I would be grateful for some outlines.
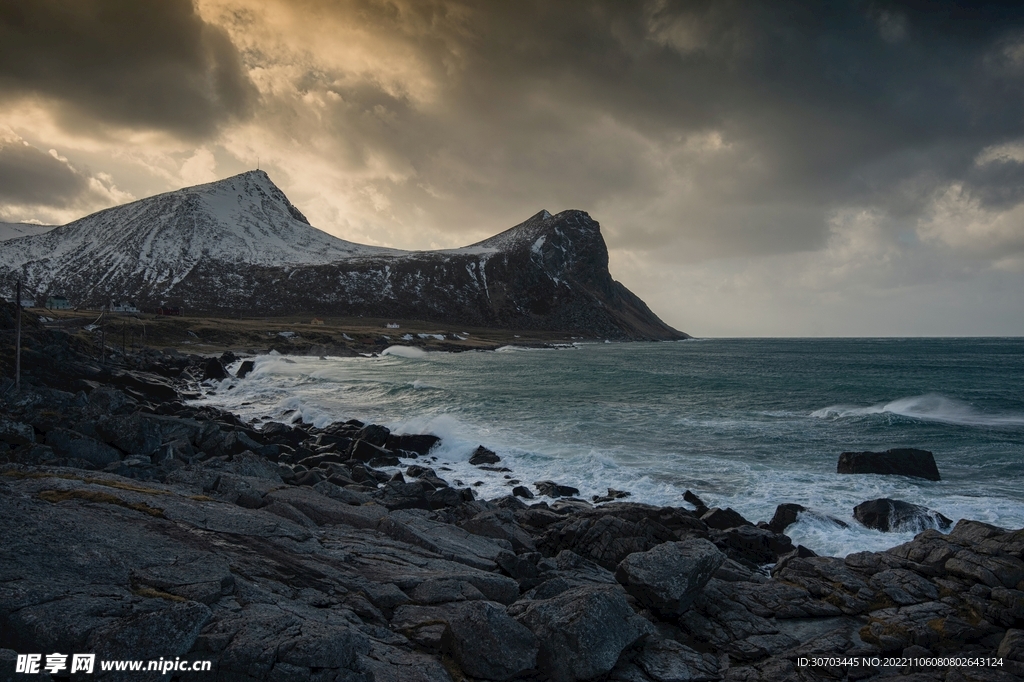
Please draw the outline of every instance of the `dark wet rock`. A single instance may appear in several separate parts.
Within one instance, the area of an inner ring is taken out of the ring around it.
[[[840,454],[837,466],[837,474],[875,474],[898,475],[921,478],[933,481],[941,480],[932,452],[918,449],[901,448],[878,452],[845,452]]]
[[[390,435],[390,430],[386,427],[380,425],[370,424],[363,427],[357,432],[356,437],[365,442],[378,447],[383,448],[387,442]]]
[[[701,520],[710,528],[724,530],[741,526],[754,525],[734,510],[730,508],[723,509],[715,507],[710,509],[700,516]]]
[[[709,509],[702,499],[695,494],[691,490],[686,490],[683,495],[683,500],[695,506],[695,511],[698,516],[701,516],[709,510]]]
[[[534,499],[534,495],[529,489],[524,486],[518,485],[520,486],[515,486],[512,490],[512,494],[517,497],[521,497],[525,499]]]
[[[419,481],[406,483],[399,481],[392,480],[387,482],[375,497],[379,504],[391,510],[414,509],[430,509],[427,497],[427,492],[433,489]]]
[[[569,549],[611,570],[630,553],[647,551],[660,543],[707,535],[706,526],[687,511],[673,508],[662,508],[632,503],[615,502],[571,516],[564,520],[548,525],[546,532],[537,542],[538,548],[549,554],[556,554],[562,550]],[[551,513],[531,509],[520,517],[520,523],[533,526],[550,522]]]
[[[553,498],[564,497],[570,497],[578,495],[580,491],[573,487],[558,484],[552,481],[538,481],[533,484],[537,489],[540,495]]]
[[[421,456],[427,455],[441,440],[438,436],[430,435],[406,434],[392,434],[388,435],[387,440],[383,446],[390,450],[402,450],[415,453]]]
[[[718,657],[708,653],[702,654],[674,640],[653,636],[645,639],[635,652],[626,652],[609,675],[608,679],[614,682],[652,682],[707,681],[720,679]]]
[[[502,551],[511,551],[511,544],[501,540],[486,538],[470,533],[456,526],[427,519],[409,512],[397,511],[381,518],[376,528],[391,538],[426,549],[452,561],[488,571],[496,569],[495,557]],[[513,597],[518,595],[518,587],[513,580],[502,578],[510,583]],[[499,602],[506,599],[494,599]]]
[[[660,614],[670,617],[679,616],[687,609],[700,591],[726,559],[725,555],[709,541],[702,539],[692,539],[681,542],[666,542],[647,551],[630,554],[616,567],[615,576],[631,595],[647,607]]]
[[[204,365],[202,381],[213,380],[219,381],[230,377],[220,359],[216,358],[209,358]]]
[[[240,365],[236,373],[236,378],[244,378],[250,373],[254,370],[255,366],[254,361],[250,360],[244,360]]]
[[[508,541],[515,552],[531,552],[536,550],[533,539],[516,522],[512,511],[505,509],[484,511],[468,520],[457,523],[460,527],[474,534]]]
[[[134,398],[146,399],[157,401],[172,401],[178,399],[178,393],[174,386],[164,378],[155,374],[145,372],[125,370],[114,370],[110,376],[110,383],[120,387],[129,392],[134,392]]]
[[[533,632],[539,643],[537,663],[539,671],[554,682],[569,682],[589,679],[611,672],[623,651],[653,629],[649,623],[636,615],[630,607],[621,588],[609,586],[588,586],[568,590],[549,599],[519,602],[510,608],[510,614]]]
[[[768,529],[776,533],[783,533],[787,527],[797,522],[799,514],[808,510],[803,505],[792,503],[784,503],[778,505],[772,518],[768,523]]]
[[[783,534],[749,525],[744,525],[723,531],[712,531],[711,537],[714,543],[731,558],[753,564],[764,564],[773,563],[782,555],[792,552],[795,548],[789,537]]]
[[[854,517],[865,526],[885,532],[896,531],[921,531],[933,528],[950,528],[952,521],[940,513],[919,505],[886,498],[880,498],[859,504],[854,509]]]
[[[500,462],[501,458],[493,451],[481,445],[480,444],[472,454],[469,460],[469,464],[478,466],[488,464],[492,464]]]
[[[393,456],[391,452],[366,440],[360,439],[353,442],[350,453],[351,458],[365,463],[369,463],[374,460],[392,458]]]
[[[47,434],[47,444],[58,456],[88,461],[91,465],[100,468],[121,460],[122,456],[121,452],[106,444],[73,431],[62,428],[52,429]]]
[[[978,582],[991,587],[1017,588],[1024,580],[1024,561],[1014,556],[994,556],[982,554],[966,549],[962,549],[945,562],[945,569],[949,574],[966,578],[974,582]]]
[[[530,630],[509,616],[503,607],[491,602],[478,601],[461,605],[448,619],[441,640],[441,648],[450,654],[462,671],[472,677],[487,680],[508,680],[534,668],[537,662],[538,641]]]
[[[897,605],[904,606],[938,600],[939,596],[939,591],[935,584],[914,572],[899,567],[878,572],[869,581],[870,586],[882,593]]]

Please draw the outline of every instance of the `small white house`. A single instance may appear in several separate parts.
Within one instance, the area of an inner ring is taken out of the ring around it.
[[[110,306],[110,312],[115,313],[140,313],[139,309],[131,302],[112,302]]]
[[[389,329],[397,329],[401,326],[397,323],[388,323],[384,326]]]
[[[51,310],[64,310],[71,309],[72,306],[66,297],[59,295],[51,295],[46,300],[46,305],[45,307]]]

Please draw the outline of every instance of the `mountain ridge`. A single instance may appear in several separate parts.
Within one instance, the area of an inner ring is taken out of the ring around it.
[[[222,180],[170,192],[107,209],[38,235],[8,240],[0,251],[0,289],[9,290],[19,276],[37,296],[65,292],[77,306],[98,307],[112,300],[129,299],[144,307],[182,305],[199,313],[284,315],[296,312],[431,320],[444,323],[560,331],[622,339],[670,339],[687,337],[660,320],[640,299],[609,275],[607,250],[598,224],[585,211],[541,212],[499,234],[462,248],[429,251],[407,251],[351,243],[315,228],[263,171],[251,171]]]

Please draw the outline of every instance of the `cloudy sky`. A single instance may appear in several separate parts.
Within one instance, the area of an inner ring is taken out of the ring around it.
[[[931,1],[883,2],[691,1],[221,0],[0,0],[0,221],[66,222],[108,206],[262,167],[317,227],[349,240],[409,249],[460,246],[503,230],[541,210],[585,209],[600,222],[611,253],[611,271],[673,326],[699,336],[1024,335],[1024,6]]]

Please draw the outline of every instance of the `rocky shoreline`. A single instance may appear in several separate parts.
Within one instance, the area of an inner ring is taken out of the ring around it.
[[[98,673],[104,679],[416,681],[507,680],[658,682],[677,680],[840,680],[844,679],[1011,680],[1024,676],[1024,533],[961,520],[946,534],[926,529],[911,542],[883,552],[824,558],[790,542],[784,527],[807,509],[782,504],[772,520],[754,525],[729,509],[709,509],[692,492],[674,508],[632,503],[622,490],[586,502],[571,488],[547,480],[514,489],[514,494],[488,501],[438,475],[431,435],[392,434],[382,426],[350,420],[323,427],[269,422],[255,428],[227,412],[188,404],[196,383],[224,371],[221,360],[149,351],[117,358],[121,366],[98,365],[93,351],[66,334],[28,326],[22,391],[0,384],[0,513],[4,550],[0,555],[0,680],[30,679],[13,671],[17,653],[96,653],[98,659],[183,659],[212,661],[212,673]],[[497,456],[480,447],[472,463],[500,467]]]

